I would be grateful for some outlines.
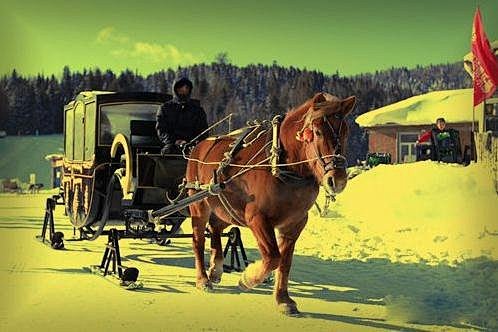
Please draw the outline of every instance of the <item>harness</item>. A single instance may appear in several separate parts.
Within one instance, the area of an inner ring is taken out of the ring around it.
[[[290,181],[295,182],[310,182],[310,178],[303,178],[296,173],[288,169],[289,164],[281,164],[280,162],[285,153],[281,146],[279,135],[280,129],[280,125],[283,120],[283,116],[277,115],[270,121],[264,121],[260,123],[254,122],[253,126],[245,128],[240,135],[230,146],[230,150],[224,153],[224,158],[220,163],[216,172],[217,176],[224,175],[228,166],[242,166],[240,165],[231,165],[235,156],[241,149],[250,145],[265,133],[267,138],[264,147],[271,145],[271,147],[265,149],[266,155],[270,162],[269,167],[273,176],[285,183]],[[341,114],[337,113],[333,116],[340,121],[339,129],[336,131],[326,115],[322,116],[324,122],[329,127],[336,150],[334,155],[328,156],[330,161],[325,161],[324,157],[318,150],[316,144],[313,144],[314,137],[313,136],[313,119],[304,124],[303,129],[296,134],[296,139],[307,144],[311,144],[317,160],[323,168],[325,173],[334,169],[345,169],[347,166],[347,159],[342,155],[342,147],[339,134],[345,121]],[[255,156],[247,163],[249,164]],[[248,140],[251,136],[252,140]]]
[[[337,132],[324,113],[323,119],[331,131],[336,151],[334,155],[326,156],[331,159],[329,162],[325,161],[324,156],[319,152],[315,143],[313,143],[313,123],[314,119],[305,122],[303,129],[297,132],[296,139],[307,144],[312,144],[314,153],[316,157],[312,159],[291,163],[284,164],[280,163],[285,153],[281,146],[279,135],[280,131],[280,127],[283,117],[279,115],[275,116],[271,121],[255,122],[248,127],[244,128],[241,133],[230,146],[229,151],[225,152],[223,160],[218,165],[211,182],[216,183],[219,177],[226,175],[226,171],[229,166],[238,167],[243,169],[228,179],[224,181],[225,185],[237,177],[252,169],[259,167],[269,167],[272,175],[283,183],[290,183],[300,185],[304,185],[312,183],[316,180],[312,177],[303,177],[288,168],[288,166],[299,164],[306,163],[312,160],[317,160],[324,170],[324,174],[333,169],[345,169],[348,165],[345,157],[341,155],[342,149],[339,135],[343,126],[344,120],[341,114],[334,114],[335,119],[340,119],[340,125]],[[239,165],[233,164],[234,157],[242,149],[251,145],[259,138],[264,135],[266,135],[265,145],[244,165]],[[243,220],[231,205],[223,191],[213,193],[218,197],[225,210],[234,221],[240,225],[244,224]],[[186,183],[183,188],[199,190],[204,185]],[[265,152],[266,158],[255,164],[250,164],[261,152]],[[208,164],[209,163],[193,159],[186,157],[186,159]],[[263,163],[269,160],[269,164]]]

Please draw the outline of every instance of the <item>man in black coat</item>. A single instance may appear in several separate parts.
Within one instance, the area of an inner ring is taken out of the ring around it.
[[[189,142],[208,128],[206,115],[198,101],[190,98],[193,86],[192,82],[186,78],[182,78],[174,83],[173,88],[174,96],[172,100],[163,104],[156,116],[156,129],[159,138],[164,145],[161,151],[162,154],[175,153],[181,152],[181,146]],[[207,131],[196,140],[199,141],[207,137]]]

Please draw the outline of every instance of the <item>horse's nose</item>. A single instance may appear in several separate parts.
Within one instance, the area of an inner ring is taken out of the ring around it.
[[[335,176],[330,176],[329,178],[328,176],[327,183],[328,187],[331,188],[334,193],[338,193],[342,192],[345,188],[346,186],[347,180],[343,179],[339,179],[334,177]]]

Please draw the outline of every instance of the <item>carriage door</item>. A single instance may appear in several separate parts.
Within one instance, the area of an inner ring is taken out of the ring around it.
[[[74,158],[73,151],[74,123],[74,108],[71,108],[66,110],[65,117],[65,156],[68,160],[73,160]]]
[[[403,163],[412,162],[416,161],[416,150],[415,145],[418,138],[418,133],[414,132],[399,132],[398,135],[398,163]]]
[[[84,161],[88,161],[92,160],[94,156],[95,144],[95,101],[85,105],[84,124],[85,137],[84,152]]]

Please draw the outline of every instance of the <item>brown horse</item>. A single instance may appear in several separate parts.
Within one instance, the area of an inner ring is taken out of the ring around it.
[[[280,127],[279,137],[282,151],[281,162],[287,164],[286,169],[302,180],[283,181],[272,175],[268,165],[253,168],[230,181],[223,192],[226,200],[223,205],[220,197],[212,196],[190,205],[193,231],[193,244],[197,277],[196,287],[208,291],[212,289],[212,283],[220,283],[223,270],[223,256],[221,242],[221,232],[231,224],[248,227],[256,238],[262,259],[248,266],[243,273],[239,282],[239,287],[244,290],[248,290],[261,283],[272,271],[276,269],[274,291],[279,310],[288,315],[295,315],[299,313],[296,304],[288,294],[288,279],[295,243],[307,221],[307,213],[315,201],[321,184],[329,191],[339,193],[345,188],[347,179],[345,158],[343,156],[348,130],[345,117],[353,108],[356,100],[354,96],[342,100],[327,93],[318,93],[302,105],[288,112]],[[232,142],[233,138],[223,137],[218,139],[201,141],[193,150],[187,168],[187,181],[192,182],[209,183],[217,166]],[[264,134],[251,144],[238,152],[231,163],[237,165],[247,164],[254,165],[264,160],[267,154],[261,152],[268,140]],[[205,232],[207,224],[212,235],[210,267],[207,274],[205,269],[204,256]],[[226,171],[226,179],[240,171],[241,167],[231,166]],[[196,191],[192,190],[188,193],[192,195]],[[227,203],[231,211],[227,211]]]

